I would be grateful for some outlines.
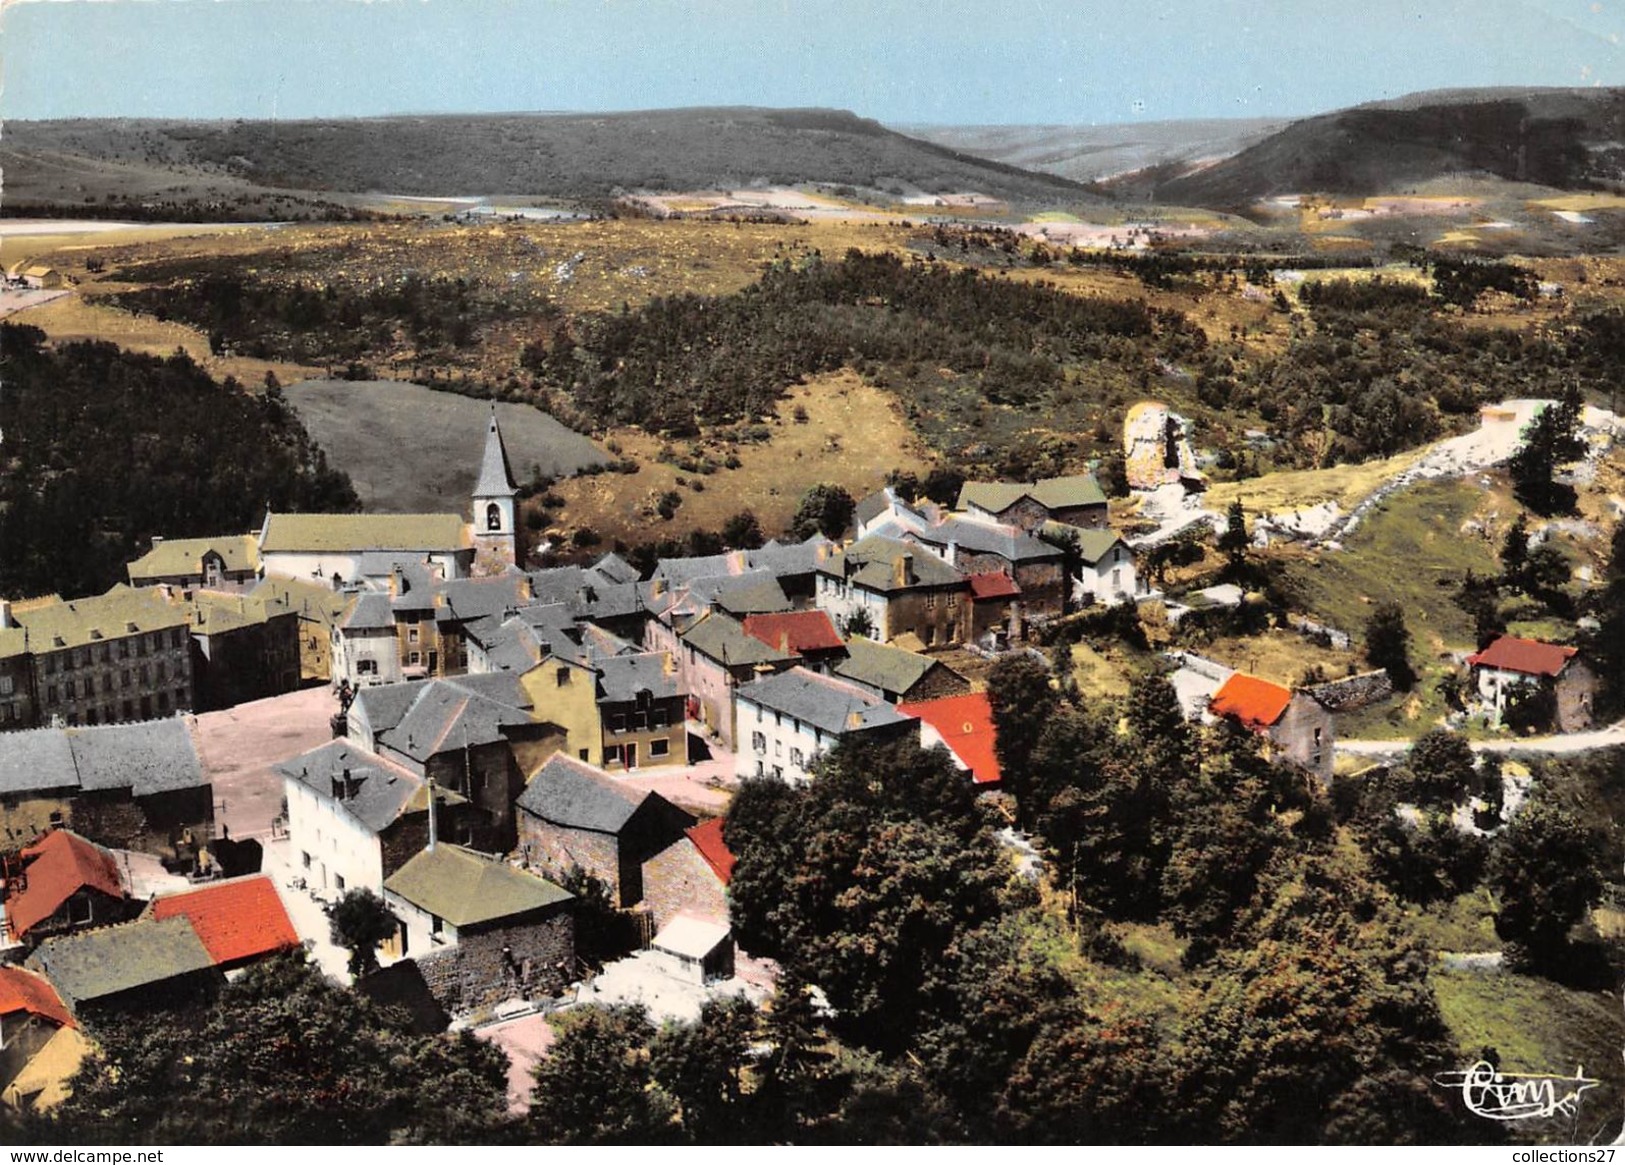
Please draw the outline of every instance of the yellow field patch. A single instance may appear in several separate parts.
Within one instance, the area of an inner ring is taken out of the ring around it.
[[[1600,193],[1576,193],[1553,198],[1534,200],[1528,205],[1550,210],[1583,211],[1625,208],[1625,194]]]
[[[844,486],[856,499],[879,488],[894,467],[922,474],[933,466],[927,451],[908,428],[894,399],[847,370],[790,389],[779,407],[770,442],[760,444],[699,442],[714,461],[733,451],[742,464],[736,469],[721,468],[705,476],[656,460],[663,446],[671,445],[679,455],[687,452],[689,442],[669,442],[645,433],[621,430],[610,434],[625,456],[640,463],[638,473],[573,478],[553,487],[566,503],[554,522],[563,531],[590,526],[607,543],[616,539],[631,543],[683,537],[692,530],[718,530],[729,517],[749,508],[769,536],[783,532],[808,487],[826,481]],[[674,490],[682,501],[672,520],[662,520],[655,511],[660,496]],[[806,412],[806,422],[794,420],[798,406]]]
[[[1346,513],[1393,477],[1407,469],[1427,451],[1420,449],[1399,454],[1391,458],[1358,464],[1338,465],[1327,469],[1283,471],[1241,481],[1214,484],[1204,495],[1204,504],[1209,508],[1221,511],[1239,497],[1248,513],[1269,513],[1312,506],[1332,500]]]

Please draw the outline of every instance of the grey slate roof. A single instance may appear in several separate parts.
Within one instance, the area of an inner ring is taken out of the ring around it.
[[[698,579],[723,577],[743,573],[748,567],[744,553],[730,552],[716,555],[665,558],[661,560],[654,570],[652,577],[665,580],[674,586],[686,585]]]
[[[901,715],[895,707],[860,687],[797,667],[780,674],[754,681],[737,689],[738,698],[797,719],[828,733],[838,735],[851,731],[904,723],[912,718]]]
[[[1027,561],[1061,560],[1064,556],[1061,549],[1028,534],[1017,527],[947,516],[936,524],[925,524],[913,531],[920,541],[944,548],[951,542],[971,552],[995,554],[1013,563]]]
[[[478,497],[514,496],[517,492],[498,425],[494,404],[491,409],[479,476],[472,495]]]
[[[574,895],[545,879],[455,845],[443,844],[417,854],[384,882],[385,890],[460,929],[517,917],[573,901]]]
[[[406,813],[427,811],[427,782],[405,769],[341,739],[274,766],[275,771],[305,785],[325,799],[334,800],[334,780],[342,781],[347,769],[354,788],[353,795],[346,795],[337,802],[372,834],[380,833]],[[437,789],[441,804],[457,804],[467,800],[454,791],[442,787]]]
[[[622,617],[638,613],[642,610],[637,581],[618,579],[619,571],[609,574],[600,573],[596,569],[567,566],[533,572],[529,575],[535,604],[564,604],[575,619],[588,619]]]
[[[542,820],[561,826],[617,835],[648,797],[656,795],[623,786],[601,770],[562,753],[555,753],[532,778],[516,802],[519,808]]]
[[[637,570],[617,554],[609,552],[593,563],[591,569],[609,582],[624,584],[637,582],[640,576]]]
[[[464,747],[474,747],[506,740],[502,728],[531,724],[529,715],[448,681],[432,680],[426,682],[394,727],[376,733],[376,740],[417,761],[426,761],[434,755]]]
[[[207,786],[191,736],[180,719],[65,729],[46,728],[0,735],[0,795],[59,789],[100,790],[130,788],[134,797]]]
[[[600,673],[598,683],[600,699],[612,702],[633,702],[639,691],[647,689],[655,700],[682,695],[676,670],[668,671],[666,667],[668,656],[664,653],[642,653],[637,655],[608,657],[595,661]]]
[[[833,670],[836,675],[879,691],[906,694],[935,666],[947,666],[922,654],[855,636],[847,644],[848,658],[836,664]]]
[[[921,587],[942,587],[963,585],[965,577],[961,572],[920,547],[907,542],[871,534],[848,547],[842,552],[837,552],[819,566],[820,572],[840,577],[845,576],[849,583],[874,591],[887,593]],[[899,585],[895,572],[897,560],[903,555],[910,556],[915,582]]]
[[[726,666],[748,665],[785,662],[797,658],[793,653],[787,654],[744,632],[742,625],[728,615],[712,611],[690,626],[679,636],[680,640],[708,658]]]
[[[212,971],[215,964],[188,918],[181,916],[163,920],[146,919],[43,940],[24,965],[45,975],[68,1002],[74,1006],[201,971]]]
[[[0,795],[21,793],[28,791],[79,787],[79,778],[66,732],[56,729],[43,728],[0,735]]]
[[[68,729],[68,736],[82,787],[88,790],[130,787],[136,797],[207,785],[192,737],[181,719],[168,719],[125,724]]]
[[[529,601],[521,591],[526,577],[515,573],[486,578],[449,580],[436,586],[434,593],[445,601],[435,603],[436,622],[464,622],[489,615],[500,615],[509,610],[519,608]]]
[[[694,580],[690,587],[696,594],[711,600],[724,609],[736,615],[779,612],[793,609],[776,577],[767,571],[751,571],[744,575],[726,578]]]
[[[386,629],[392,629],[395,625],[394,612],[390,595],[380,592],[364,592],[358,596],[354,607],[340,625],[343,630],[352,631]]]
[[[753,569],[765,570],[777,577],[813,573],[818,567],[821,551],[826,557],[837,545],[821,534],[816,534],[802,542],[786,542],[770,541],[759,548],[746,553],[747,565]]]

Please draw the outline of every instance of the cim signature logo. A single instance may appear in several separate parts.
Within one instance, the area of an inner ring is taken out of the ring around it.
[[[1572,1116],[1577,1112],[1581,1095],[1599,1084],[1599,1080],[1583,1077],[1583,1068],[1578,1067],[1572,1077],[1548,1074],[1529,1074],[1502,1072],[1489,1062],[1480,1060],[1464,1071],[1444,1073],[1434,1079],[1441,1086],[1460,1089],[1465,1108],[1482,1118],[1501,1121],[1515,1121],[1563,1115]]]

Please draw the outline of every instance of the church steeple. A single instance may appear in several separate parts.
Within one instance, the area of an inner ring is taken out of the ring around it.
[[[493,404],[491,409],[479,475],[473,493],[472,533],[476,552],[475,574],[496,574],[517,563],[515,512],[516,486],[513,479]]]

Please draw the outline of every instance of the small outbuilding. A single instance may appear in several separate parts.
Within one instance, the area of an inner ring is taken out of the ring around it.
[[[678,977],[700,985],[712,980],[731,978],[734,970],[734,945],[729,927],[685,914],[675,918],[655,936],[650,948],[663,958],[670,972]]]

